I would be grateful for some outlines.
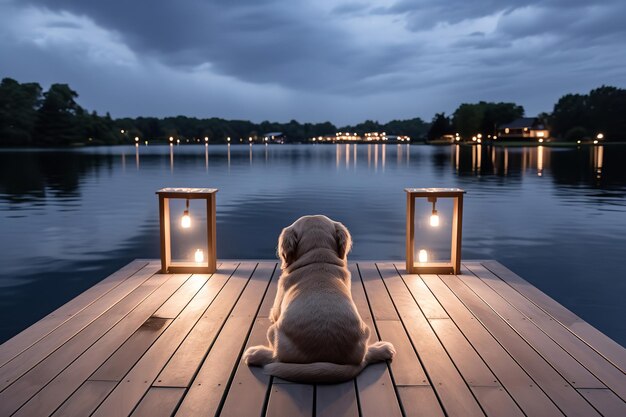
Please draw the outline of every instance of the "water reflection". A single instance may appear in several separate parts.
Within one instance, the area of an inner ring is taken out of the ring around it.
[[[468,190],[465,213],[463,251],[464,258],[496,258],[623,343],[624,327],[605,318],[626,316],[620,297],[626,290],[626,280],[619,279],[626,239],[625,168],[626,147],[602,146],[576,148],[475,146],[428,146],[372,143],[300,146],[276,145],[215,145],[106,147],[74,150],[0,151],[0,215],[3,270],[0,276],[0,307],[23,319],[0,323],[0,338],[8,337],[133,258],[154,258],[159,255],[155,190],[167,186],[218,187],[218,256],[225,258],[275,258],[276,239],[282,227],[304,214],[324,213],[344,222],[352,232],[355,243],[352,259],[402,259],[404,251],[405,204],[403,187],[460,187]],[[30,312],[17,313],[27,305]]]

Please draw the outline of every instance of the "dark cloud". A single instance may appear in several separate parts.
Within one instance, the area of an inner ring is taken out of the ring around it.
[[[339,1],[272,0],[155,2],[148,0],[94,2],[82,0],[0,0],[0,54],[11,59],[0,62],[2,73],[24,81],[68,82],[81,93],[82,104],[92,109],[111,110],[114,115],[171,114],[281,120],[330,120],[342,124],[369,118],[384,120],[419,115],[428,119],[436,111],[452,111],[458,103],[477,100],[519,101],[531,114],[546,110],[564,93],[584,91],[602,84],[624,85],[626,57],[619,53],[626,42],[626,3],[622,0],[589,1],[575,0],[402,0],[383,7],[373,2],[353,0]]]

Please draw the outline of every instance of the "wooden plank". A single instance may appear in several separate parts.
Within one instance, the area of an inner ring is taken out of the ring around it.
[[[124,303],[119,303],[80,333],[32,369],[0,394],[0,414],[13,412],[28,400],[35,395],[20,411],[40,406],[49,406],[42,400],[55,384],[47,384],[54,379],[71,364],[74,370],[77,357],[83,357],[85,352],[101,344],[94,343],[108,332],[112,327],[121,322],[123,327],[127,331],[123,336],[122,340],[117,339],[108,349],[105,357],[96,363],[88,362],[93,366],[81,381],[72,378],[61,385],[62,389],[68,389],[73,386],[70,393],[77,389],[87,377],[98,366],[134,332],[150,315],[158,306],[150,305],[151,301],[155,298],[161,303],[170,296],[173,291],[184,282],[185,278],[178,280],[172,280],[167,275],[155,274],[145,283],[140,286],[128,296]],[[59,401],[50,411],[51,413],[67,396],[59,395],[55,392],[52,402]],[[36,415],[43,414],[33,412],[29,415]],[[130,314],[132,318],[124,320]],[[149,297],[154,293],[156,297]],[[46,386],[44,391],[39,390]],[[134,308],[138,306],[144,308]]]
[[[564,349],[556,343],[530,320],[511,305],[484,282],[465,268],[464,273],[458,277],[475,293],[498,315],[510,326],[572,385],[577,388],[602,388],[606,387],[597,378],[577,361]]]
[[[622,399],[626,399],[626,377],[623,372],[594,349],[579,338],[539,307],[533,303],[480,264],[471,263],[466,265],[469,269],[510,304],[517,309],[579,362],[604,384],[618,394]],[[580,382],[572,385],[578,386]]]
[[[65,323],[99,298],[111,290],[146,266],[149,262],[143,261],[135,260],[109,276],[43,318],[7,341],[0,345],[0,366],[2,366],[54,330]]]
[[[244,363],[243,358],[240,358],[235,374],[225,396],[223,406],[219,412],[220,416],[259,416],[263,414],[271,383],[271,377],[263,373],[262,367],[250,367]],[[249,347],[259,345],[268,345],[267,332],[272,322],[268,318],[270,309],[275,298],[280,271],[277,269],[274,273],[258,312],[245,346],[244,351]]]
[[[502,319],[460,280],[458,276],[439,276],[446,284],[463,302],[470,311],[477,317],[499,342],[536,382],[565,415],[572,416],[590,417],[599,415],[566,380],[555,370]]]
[[[357,377],[356,383],[362,417],[372,416],[377,417],[383,415],[391,417],[402,415],[399,400],[396,394],[387,363],[378,363],[367,366]],[[359,270],[363,268],[367,271],[374,272],[375,266],[359,263],[357,270],[357,265],[351,265],[350,269],[352,276],[352,297],[363,320],[370,329],[370,341],[380,340],[376,327],[373,322],[369,304]],[[374,303],[388,315],[392,313],[388,304],[378,301]],[[369,275],[365,280],[376,282]]]
[[[236,365],[240,360],[244,343],[248,336],[250,330],[275,269],[275,263],[260,263],[225,324],[194,379],[183,401],[176,414],[178,416],[214,415],[219,409],[225,390],[227,390]]]
[[[471,388],[479,403],[482,407],[486,415],[496,417],[504,416],[511,417],[515,416],[520,417],[524,417],[525,415],[515,403],[507,391],[501,386],[473,386]]]
[[[116,383],[112,381],[85,381],[75,393],[66,401],[62,405],[53,415],[55,417],[67,417],[86,416],[90,415],[97,406],[114,388]]]
[[[167,386],[188,387],[201,365],[229,314],[234,307],[235,303],[247,284],[256,267],[256,263],[247,263],[241,265],[232,278],[233,284],[226,288],[224,294],[219,298],[229,301],[214,303],[198,321],[161,372],[154,383],[155,386]]]
[[[359,271],[367,294],[367,298],[373,315],[375,320],[400,320],[393,303],[387,294],[385,286],[374,263],[369,263],[359,262]]]
[[[235,375],[224,400],[224,404],[219,414],[222,416],[262,416],[266,400],[269,393],[271,377],[263,373],[262,367],[248,366],[240,359]],[[254,323],[249,337],[244,350],[251,346],[260,345],[262,344],[267,346],[268,342],[266,336],[267,331],[271,323],[268,318],[257,317]],[[276,276],[271,282],[277,281]]]
[[[397,387],[398,393],[402,403],[405,417],[444,417],[444,413],[435,393],[431,385],[423,386],[401,386]]]
[[[124,281],[81,311],[81,314],[75,316],[21,353],[0,368],[0,391],[5,389],[23,375],[70,339],[88,327],[93,328],[92,324],[98,321],[102,322],[101,317],[110,309],[119,304],[123,305],[133,297],[127,298],[139,285],[143,283],[157,271],[159,268],[151,265],[144,268]],[[111,326],[107,324],[106,331]]]
[[[151,317],[135,331],[114,354],[109,357],[89,378],[90,380],[111,381],[120,381],[128,371],[135,364],[154,342],[171,323],[172,319]]]
[[[169,387],[151,387],[131,415],[133,417],[170,417],[184,395],[185,391],[185,388]]]
[[[131,335],[135,334],[138,327],[154,320],[149,317],[167,300],[178,295],[178,291],[186,279],[187,275],[166,275],[156,274],[157,277],[163,277],[166,281],[163,285],[129,314],[53,380],[18,412],[26,416],[30,413],[37,414],[46,414],[47,410],[52,410],[69,395],[72,402],[75,394],[71,393],[115,352],[120,352],[119,348]],[[115,366],[115,371],[123,375],[136,360],[118,356],[122,360]],[[128,353],[131,358],[136,358],[145,352],[145,347],[136,352]],[[99,402],[91,405],[94,409],[98,406]],[[123,363],[127,366],[126,370],[122,367]],[[158,334],[163,331],[154,329]],[[88,399],[82,399],[84,403]]]
[[[343,383],[330,385],[316,385],[315,412],[315,417],[335,417],[339,416],[346,417],[359,417],[358,402],[355,387],[355,381],[351,380]]]
[[[389,342],[393,344],[396,350],[396,354],[390,364],[394,382],[397,386],[420,385],[426,385],[431,386],[429,382],[411,342],[402,324],[399,320],[379,320],[376,322],[381,339]]]
[[[448,318],[448,315],[439,302],[430,291],[419,275],[402,273],[402,277],[404,281],[423,313],[427,319]],[[380,264],[386,267],[393,267],[389,264]]]
[[[493,387],[501,387],[501,385],[495,376],[467,340],[453,321],[445,319],[435,319],[430,321],[431,326],[461,374],[470,387],[488,386]]]
[[[392,298],[413,345],[419,355],[426,372],[444,408],[449,415],[479,416],[485,415],[481,409],[466,383],[453,363],[417,304],[394,267],[389,264],[380,264],[380,270],[388,291]]]
[[[477,352],[489,366],[491,370],[515,400],[520,407],[527,415],[548,417],[561,415],[560,411],[546,395],[489,332],[437,276],[430,275],[423,278],[425,282]]]
[[[486,261],[481,263],[492,272],[550,315],[586,343],[593,348],[621,370],[622,372],[626,372],[626,349],[589,324],[531,284],[496,261]]]
[[[268,417],[310,417],[313,413],[313,408],[314,386],[303,384],[274,384],[272,386],[267,409],[265,416]]]
[[[260,307],[257,316],[259,318],[269,318],[270,311],[273,305],[274,300],[277,292],[278,284],[279,277],[281,273],[280,266],[277,264],[273,279],[271,281],[266,294]]]
[[[604,417],[621,417],[626,416],[626,403],[617,396],[609,389],[577,389]]]
[[[240,282],[245,285],[247,278],[240,277],[236,278],[237,271],[231,276],[234,265],[228,265],[226,269],[221,270],[211,278],[150,348],[133,367],[108,397],[94,412],[93,416],[107,416],[121,414],[128,415],[135,407],[148,390],[152,383],[168,361],[174,352],[198,320],[207,310],[210,305],[221,302],[224,294],[229,294],[226,288],[237,287],[237,293],[233,296],[235,300],[241,287]],[[228,300],[224,302],[234,302],[234,300]]]
[[[167,300],[153,315],[154,316],[160,318],[175,318],[182,310],[181,302],[185,301],[189,302],[193,297],[206,283],[210,276],[206,274],[194,274],[177,293],[175,296]]]

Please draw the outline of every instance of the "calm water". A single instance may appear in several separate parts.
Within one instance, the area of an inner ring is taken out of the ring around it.
[[[404,259],[405,187],[459,187],[467,190],[464,221],[463,252],[464,259],[497,259],[622,344],[626,346],[626,305],[622,301],[626,288],[623,269],[626,251],[626,147],[546,148],[435,147],[412,145],[256,145],[159,147],[119,147],[50,151],[0,151],[0,247],[2,270],[0,274],[0,340],[5,340],[135,258],[158,258],[157,200],[154,191],[165,186],[218,187],[218,256],[224,258],[274,258],[277,236],[282,228],[303,214],[323,213],[348,225],[355,242],[351,259]]]

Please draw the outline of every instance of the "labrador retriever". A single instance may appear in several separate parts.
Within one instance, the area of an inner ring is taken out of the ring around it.
[[[263,366],[265,373],[291,381],[313,383],[338,383],[354,378],[370,363],[392,359],[396,349],[388,342],[378,342],[368,345],[370,330],[361,318],[351,296],[351,275],[347,267],[347,255],[353,245],[350,234],[344,225],[321,215],[302,217],[281,231],[278,246],[278,255],[281,261],[282,274],[279,278],[277,293],[270,314],[271,325],[267,333],[270,346],[251,346],[244,354],[245,363],[254,366]]]

